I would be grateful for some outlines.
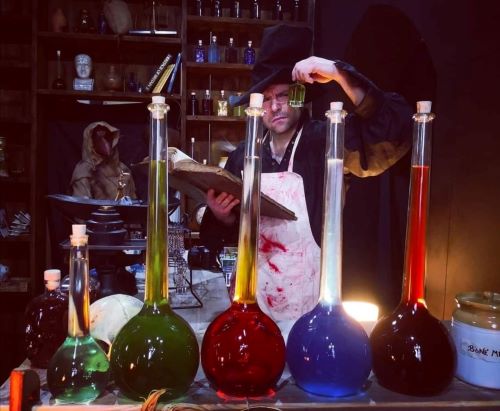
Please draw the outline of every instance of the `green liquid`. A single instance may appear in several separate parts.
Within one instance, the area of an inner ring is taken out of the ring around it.
[[[169,305],[165,304],[156,309],[146,306],[122,328],[113,343],[111,353],[111,364],[115,381],[123,394],[132,399],[139,400],[146,398],[152,390],[167,389],[166,393],[159,400],[166,401],[180,396],[186,392],[194,380],[199,364],[199,349],[195,335],[188,323],[172,311]]]
[[[145,302],[143,309],[122,328],[114,340],[111,351],[111,365],[115,382],[123,394],[132,399],[139,401],[147,398],[152,390],[167,389],[166,393],[161,396],[160,401],[166,401],[178,397],[185,393],[194,380],[199,364],[199,348],[194,332],[186,321],[172,311],[168,303],[168,215],[167,192],[167,165],[165,161],[153,160],[150,163],[148,220],[148,234],[146,264],[146,279]]]
[[[304,106],[305,96],[305,86],[302,84],[297,82],[289,86],[289,96],[288,105],[292,107],[302,107]]]
[[[105,353],[91,336],[89,335],[82,337],[68,337],[54,355],[49,364],[47,371],[47,381],[50,391],[58,404],[77,403],[88,403],[94,400],[104,391],[109,379],[109,362]]]

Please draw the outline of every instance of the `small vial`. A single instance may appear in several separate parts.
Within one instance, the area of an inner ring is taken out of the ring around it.
[[[188,101],[187,113],[190,115],[194,116],[199,114],[199,105],[198,100],[196,96],[196,92],[191,92],[190,94],[190,98]]]
[[[256,19],[260,19],[261,17],[261,11],[260,7],[259,2],[258,0],[254,0],[252,1],[251,10],[251,18]]]
[[[234,0],[232,4],[231,11],[231,17],[236,18],[241,18],[241,12],[240,1],[238,0]]]
[[[273,20],[283,20],[283,7],[281,1],[282,0],[275,0],[275,2],[273,10],[273,17],[272,15]]]
[[[222,89],[220,92],[220,97],[218,101],[217,102],[217,115],[220,116],[228,116],[228,102],[226,98],[225,97],[224,92]]]
[[[202,114],[205,115],[213,115],[213,101],[211,97],[210,90],[207,89],[205,92],[205,95],[202,101]]]
[[[246,49],[245,47],[244,54],[244,63],[247,64],[254,64],[255,62],[255,50],[252,46],[252,40],[248,41],[248,45]]]
[[[198,43],[195,47],[194,52],[194,61],[198,63],[202,63],[206,62],[206,55],[205,48],[203,45],[203,41],[198,39]]]
[[[217,42],[217,38],[214,34],[211,39],[211,42],[208,49],[208,63],[219,63],[220,61],[220,57],[219,50]]]
[[[238,57],[238,50],[234,45],[234,39],[231,37],[225,51],[225,59],[226,63],[237,63]]]

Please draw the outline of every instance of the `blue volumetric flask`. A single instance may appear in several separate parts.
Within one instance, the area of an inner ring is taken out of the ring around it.
[[[361,325],[347,314],[342,305],[341,296],[341,287],[342,247],[341,243],[342,223],[342,208],[344,119],[345,115],[341,102],[332,102],[330,111],[326,113],[328,119],[324,203],[321,260],[320,300],[313,310],[299,318],[290,331],[287,343],[287,360],[290,371],[297,385],[306,391],[319,395],[335,397],[353,395],[361,391],[371,370],[371,353],[368,336]]]

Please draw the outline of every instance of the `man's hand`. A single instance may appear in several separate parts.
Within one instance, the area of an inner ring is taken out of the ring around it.
[[[348,74],[344,71],[338,70],[334,61],[314,56],[312,56],[296,63],[292,71],[292,80],[304,83],[312,83],[316,82],[321,83],[327,83],[333,80],[339,84],[356,107],[362,102],[366,94],[366,90],[352,82]]]
[[[215,196],[215,192],[213,189],[209,189],[207,193],[207,206],[209,207],[216,218],[226,225],[232,225],[235,221],[236,217],[232,210],[236,205],[240,203],[240,200],[236,198],[232,195],[225,192],[220,193],[219,195]]]
[[[326,83],[334,80],[338,81],[339,77],[339,73],[333,61],[314,56],[309,57],[296,63],[292,72],[292,79],[295,81],[299,81],[305,83],[315,83],[313,82]]]

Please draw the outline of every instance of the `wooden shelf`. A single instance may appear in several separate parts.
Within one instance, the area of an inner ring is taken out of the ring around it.
[[[124,101],[131,102],[135,101],[140,102],[147,102],[151,101],[153,94],[149,93],[125,92],[101,91],[83,92],[85,91],[66,90],[38,89],[37,93],[39,96],[48,97],[65,97],[75,99],[104,101],[108,100],[113,101]],[[165,96],[167,101],[170,100],[180,100],[180,94],[174,94]]]
[[[70,41],[80,41],[111,42],[137,43],[162,44],[181,45],[181,39],[178,37],[165,37],[141,35],[125,35],[107,34],[85,33],[76,33],[64,32],[62,33],[56,32],[41,31],[37,33],[39,40],[52,41],[59,41],[63,40]]]
[[[231,31],[246,32],[250,29],[259,29],[263,30],[264,28],[282,23],[296,26],[307,27],[309,23],[301,21],[300,22],[283,20],[258,19],[246,18],[218,17],[187,15],[187,21],[188,25],[195,28],[200,31],[211,31],[215,29],[222,31]]]
[[[221,116],[214,116],[199,115],[195,116],[186,116],[186,120],[188,121],[197,122],[210,122],[231,123],[245,123],[245,118],[243,117]]]
[[[188,71],[196,71],[197,73],[210,74],[216,73],[219,74],[250,74],[253,67],[253,65],[244,64],[226,63],[206,63],[186,62],[185,65]]]
[[[25,118],[20,118],[4,117],[0,117],[0,123],[6,125],[16,125],[14,126],[21,125],[30,125],[31,123],[31,119]]]

